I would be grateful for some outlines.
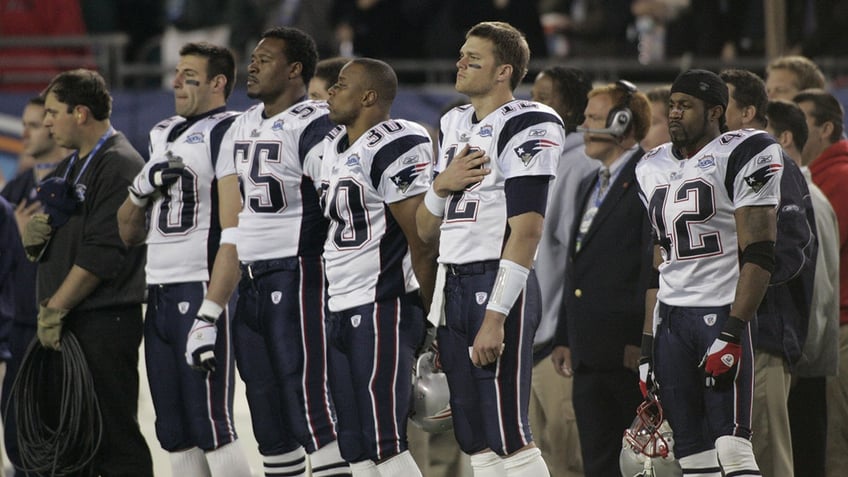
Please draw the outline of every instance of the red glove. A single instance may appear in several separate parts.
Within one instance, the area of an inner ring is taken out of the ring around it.
[[[742,332],[748,323],[730,315],[723,330],[710,347],[701,362],[705,372],[705,385],[709,388],[724,389],[729,387],[735,379],[741,356],[742,348],[740,344]]]

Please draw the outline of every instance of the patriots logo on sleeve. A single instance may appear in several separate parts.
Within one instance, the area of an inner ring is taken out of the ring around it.
[[[532,139],[525,142],[513,150],[525,166],[528,166],[532,159],[545,148],[557,147],[560,145],[552,140],[540,138],[538,139]]]
[[[398,190],[405,193],[408,188],[421,173],[422,171],[426,170],[428,163],[426,162],[415,164],[403,168],[395,175],[390,177],[391,181],[395,184]]]
[[[744,178],[747,185],[755,192],[759,192],[774,175],[781,170],[782,164],[775,163],[760,168]]]

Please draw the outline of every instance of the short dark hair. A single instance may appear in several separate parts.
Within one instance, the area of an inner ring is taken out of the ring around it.
[[[799,151],[802,150],[808,139],[808,130],[804,112],[796,103],[783,100],[774,100],[767,103],[766,114],[769,126],[774,130],[776,136],[786,131],[792,133],[795,145]]]
[[[207,59],[207,79],[210,80],[216,76],[220,75],[224,75],[226,79],[226,84],[224,90],[225,98],[228,98],[234,88],[236,79],[236,71],[234,55],[230,49],[225,47],[205,42],[192,42],[184,45],[179,52],[180,57],[190,55],[203,57]]]
[[[328,85],[332,86],[337,82],[340,71],[351,59],[347,57],[334,57],[319,61],[316,65],[314,77],[326,81]]]
[[[284,54],[288,62],[299,62],[301,65],[301,75],[304,83],[307,85],[315,73],[318,56],[317,46],[311,36],[296,28],[288,27],[275,27],[265,31],[260,38],[273,38],[280,39],[285,41]]]
[[[508,64],[512,66],[513,70],[510,80],[511,89],[515,90],[526,74],[530,56],[530,49],[524,34],[508,23],[504,22],[491,21],[476,24],[466,33],[466,38],[473,36],[490,40],[494,46],[495,59],[500,64]]]
[[[734,90],[732,96],[735,101],[742,107],[753,107],[756,109],[755,120],[766,123],[766,110],[768,103],[768,97],[765,82],[757,75],[751,71],[740,69],[729,69],[721,72],[719,76],[729,85],[734,85]]]
[[[573,131],[585,121],[584,113],[588,100],[588,94],[592,87],[592,82],[583,70],[575,68],[558,66],[554,66],[543,70],[541,73],[551,78],[554,89],[562,99],[568,113],[562,118],[566,131]]]
[[[350,61],[351,64],[356,64],[362,66],[366,72],[364,76],[367,80],[366,89],[372,89],[376,91],[380,102],[386,105],[391,105],[397,95],[398,83],[396,73],[388,63],[372,58],[357,58]]]
[[[45,98],[41,95],[32,97],[26,103],[27,106],[32,105],[37,106],[44,107],[45,103]]]
[[[799,103],[807,101],[813,103],[813,109],[811,113],[816,125],[819,126],[826,122],[831,122],[835,126],[829,138],[832,144],[838,141],[842,138],[844,125],[843,121],[844,111],[838,100],[830,93],[822,89],[808,89],[800,92],[793,98],[794,103]]]
[[[44,91],[41,96],[45,98],[52,92],[60,102],[68,105],[69,114],[76,106],[84,106],[88,108],[96,120],[101,121],[109,119],[111,112],[112,98],[107,88],[104,78],[96,71],[85,69],[77,69],[61,73],[54,77]]]

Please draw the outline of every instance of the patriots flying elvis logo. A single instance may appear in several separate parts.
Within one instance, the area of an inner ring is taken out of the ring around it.
[[[556,147],[560,145],[551,140],[542,138],[528,140],[513,150],[525,166],[528,166],[532,159],[541,151],[546,148]]]
[[[780,171],[783,166],[780,164],[775,163],[760,168],[744,178],[747,185],[755,192],[759,192],[762,188],[776,173]]]
[[[391,181],[395,184],[399,191],[406,193],[405,192],[414,181],[417,176],[419,176],[422,171],[426,170],[428,163],[424,162],[405,167],[396,174],[390,177]]]

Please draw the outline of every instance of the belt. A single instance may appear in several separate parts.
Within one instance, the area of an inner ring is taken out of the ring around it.
[[[490,260],[486,261],[475,262],[464,264],[444,264],[448,274],[453,275],[474,275],[483,274],[487,272],[497,270],[499,266],[499,260]]]
[[[242,262],[240,266],[243,276],[254,279],[269,273],[279,271],[293,271],[298,269],[299,257],[287,257],[287,258],[260,260],[249,262]]]

